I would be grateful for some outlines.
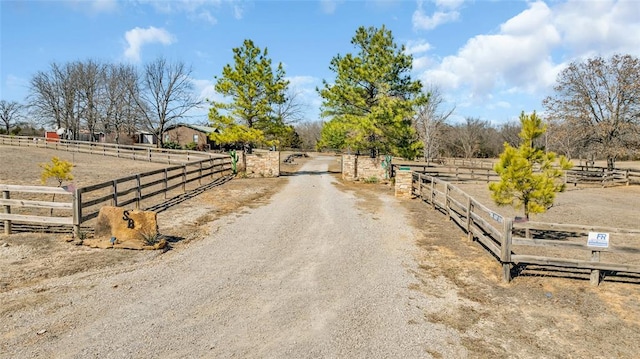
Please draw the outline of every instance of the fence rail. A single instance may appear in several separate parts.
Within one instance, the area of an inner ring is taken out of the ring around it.
[[[78,235],[82,224],[98,216],[100,207],[104,205],[125,206],[133,204],[137,208],[141,208],[141,201],[163,194],[167,199],[167,194],[172,190],[180,188],[183,193],[187,191],[187,185],[198,180],[198,186],[202,185],[203,180],[208,179],[210,183],[217,179],[231,174],[231,159],[227,157],[212,158],[197,161],[120,178],[76,189],[38,186],[21,186],[0,184],[0,190],[3,194],[0,205],[4,207],[4,213],[0,213],[0,219],[3,223],[5,234],[11,234],[12,222],[35,223],[72,226],[74,234]],[[46,201],[22,198],[12,198],[12,193],[52,194],[71,195],[71,201],[63,202]],[[12,213],[12,208],[22,208],[29,207],[43,209],[65,210],[66,216],[47,216],[31,214],[22,214]]]
[[[454,185],[436,177],[414,172],[412,176],[412,194],[444,214],[453,221],[467,234],[468,238],[476,240],[493,256],[500,262],[503,268],[503,279],[508,282],[513,278],[515,267],[524,268],[531,265],[590,271],[590,280],[593,285],[599,284],[605,271],[611,275],[617,275],[622,273],[640,275],[640,265],[635,264],[640,258],[639,229],[629,229],[535,222],[517,222],[512,218],[504,217],[490,209]],[[587,241],[589,232],[607,233],[612,238],[610,247],[605,248],[589,246]],[[609,260],[602,260],[603,255],[609,256]]]
[[[83,153],[96,155],[111,156],[121,158],[159,163],[174,164],[182,164],[220,155],[207,152],[168,149],[145,146],[133,145],[125,145],[95,142],[77,141],[58,139],[48,139],[41,137],[13,136],[0,135],[0,144],[5,145],[21,147],[29,147],[44,148],[79,153]]]

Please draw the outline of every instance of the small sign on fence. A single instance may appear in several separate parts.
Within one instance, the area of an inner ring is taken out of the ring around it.
[[[502,223],[503,221],[503,217],[500,215],[494,212],[490,212],[490,214],[491,218],[499,223]]]
[[[587,244],[589,247],[608,248],[609,246],[609,233],[588,232],[588,240]]]

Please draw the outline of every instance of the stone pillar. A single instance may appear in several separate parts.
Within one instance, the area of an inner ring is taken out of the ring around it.
[[[395,196],[399,198],[412,199],[412,171],[407,167],[400,167],[396,170],[395,177]]]
[[[246,154],[246,173],[247,177],[279,177],[280,171],[280,152],[276,151],[264,151],[254,150],[252,154]]]
[[[347,180],[354,181],[357,177],[357,155],[342,155],[342,179]]]

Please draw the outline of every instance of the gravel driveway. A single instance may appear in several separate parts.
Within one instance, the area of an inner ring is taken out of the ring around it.
[[[446,357],[466,357],[466,352],[456,332],[442,325],[429,323],[424,317],[424,307],[444,305],[446,298],[428,297],[410,289],[417,281],[411,273],[414,268],[414,230],[408,223],[404,209],[390,196],[383,196],[384,206],[374,214],[358,208],[356,195],[338,189],[333,177],[325,171],[334,157],[320,157],[309,161],[267,205],[220,218],[210,224],[212,233],[203,240],[192,242],[182,249],[168,252],[152,261],[127,267],[85,273],[49,280],[25,296],[40,305],[25,303],[1,324],[0,356],[8,358],[307,358],[431,358],[430,353],[439,353]]]

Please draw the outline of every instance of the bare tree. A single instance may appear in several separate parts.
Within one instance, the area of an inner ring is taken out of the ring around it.
[[[130,89],[135,89],[138,79],[138,75],[135,69],[131,65],[117,64],[112,64],[107,66],[104,76],[105,88],[104,115],[102,123],[102,127],[106,133],[114,133],[116,143],[120,143],[120,135],[125,132],[131,134],[135,129],[138,116],[140,112],[135,104],[134,98],[140,94],[130,91]]]
[[[85,127],[89,132],[89,140],[93,142],[96,127],[99,123],[100,119],[104,114],[99,110],[104,107],[101,103],[105,101],[104,91],[105,85],[105,65],[93,60],[86,60],[88,61],[74,63],[73,68],[73,75],[76,79],[75,84],[78,100],[78,104],[80,108],[79,115],[84,122]]]
[[[22,118],[23,105],[22,105],[16,101],[10,101],[0,100],[0,119],[5,127],[6,134],[9,134],[12,126],[16,125],[18,121]]]
[[[33,77],[30,82],[29,107],[34,114],[47,122],[52,124],[58,128],[62,127],[63,121],[63,102],[60,94],[58,85],[52,73],[38,71]]]
[[[309,122],[300,122],[295,125],[295,129],[299,136],[302,143],[302,148],[307,149],[315,149],[317,144],[321,137],[322,129],[323,125],[322,121],[313,121]]]
[[[564,121],[556,121],[552,122],[549,122],[546,134],[547,136],[546,141],[549,150],[563,155],[569,159],[576,158],[576,156],[586,156],[583,146],[581,146],[582,141],[576,134],[576,130],[571,123]]]
[[[499,129],[499,134],[502,141],[507,143],[511,146],[515,148],[519,147],[521,139],[519,135],[521,130],[521,125],[517,122],[508,122],[501,125]]]
[[[305,113],[307,106],[300,101],[300,92],[296,92],[292,90],[288,90],[285,97],[285,101],[279,104],[275,104],[274,108],[275,116],[282,119],[283,123],[288,125],[297,123],[305,119]]]
[[[477,118],[467,117],[464,123],[450,127],[446,136],[450,152],[455,156],[460,156],[467,159],[476,157],[486,151],[487,143],[488,131],[491,127],[489,121],[483,121]]]
[[[71,134],[67,134],[67,139],[77,139],[80,127],[80,104],[77,91],[78,79],[76,71],[77,63],[68,63],[61,66],[53,62],[51,66],[52,75],[61,106],[61,112],[62,126],[58,126],[72,131]]]
[[[424,147],[424,160],[428,163],[432,159],[439,155],[439,149],[441,145],[443,132],[446,121],[454,111],[455,107],[445,111],[442,111],[441,107],[444,101],[439,87],[433,85],[429,88],[427,96],[428,100],[425,104],[418,107],[413,122],[414,127]]]
[[[554,88],[555,94],[545,99],[543,103],[551,121],[561,124],[566,123],[574,130],[573,135],[578,138],[583,146],[606,157],[608,167],[613,170],[617,157],[627,152],[629,148],[636,148],[640,142],[640,59],[629,55],[615,55],[608,59],[598,57],[582,62],[573,62],[559,74]]]
[[[190,78],[192,70],[182,62],[169,63],[165,58],[161,57],[145,65],[137,86],[130,88],[131,96],[142,116],[145,126],[158,137],[158,147],[161,147],[164,141],[163,136],[167,126],[178,119],[183,117],[191,110],[203,103],[193,94],[193,85]]]

